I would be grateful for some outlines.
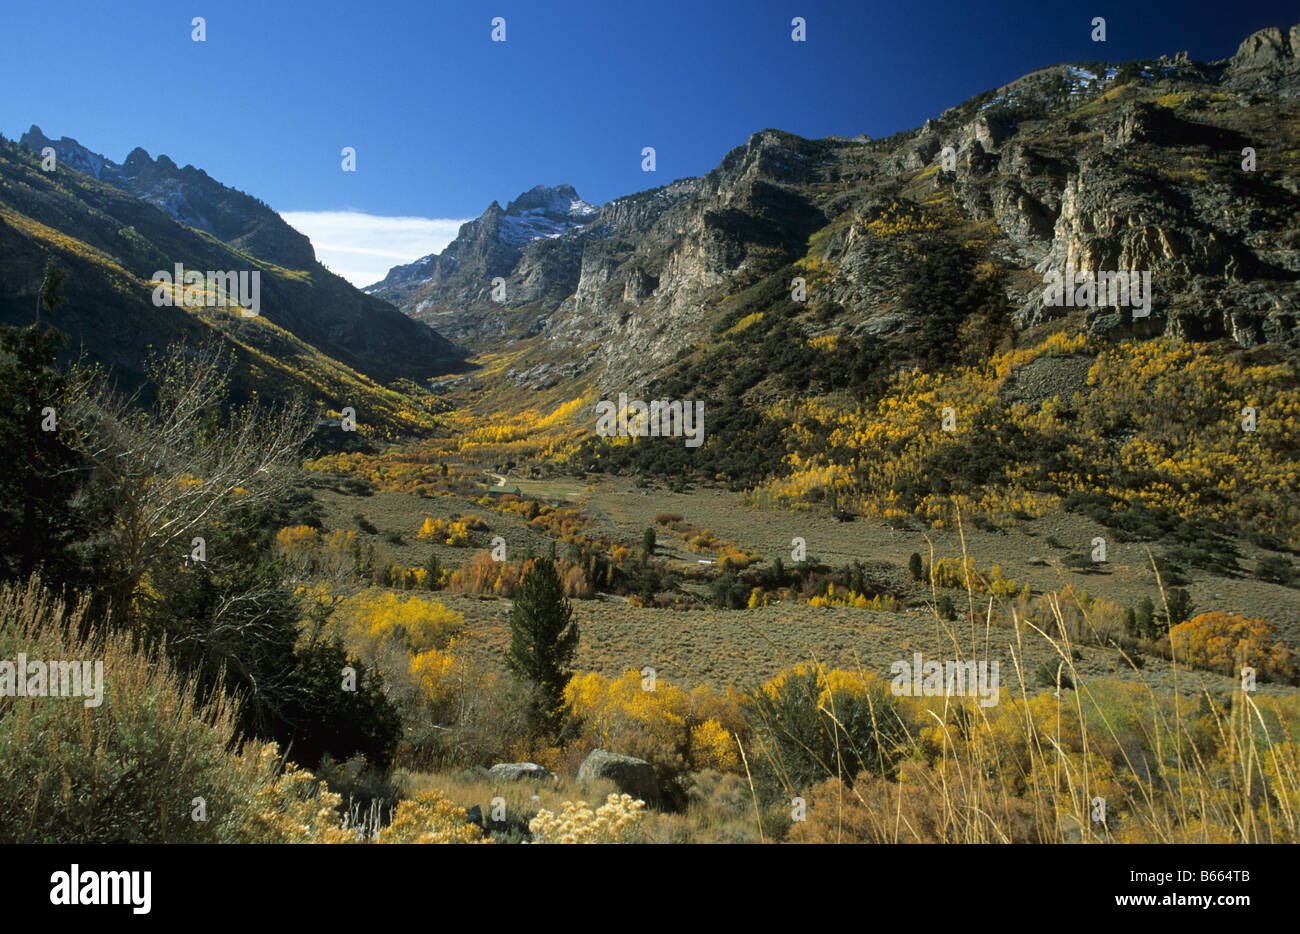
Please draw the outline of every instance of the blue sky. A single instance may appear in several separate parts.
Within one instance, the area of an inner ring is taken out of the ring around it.
[[[795,0],[432,2],[322,0],[309,4],[199,0],[190,3],[122,1],[90,7],[10,2],[0,16],[0,132],[15,138],[34,122],[53,138],[67,135],[119,162],[135,145],[202,168],[216,179],[260,197],[311,235],[323,260],[355,281],[446,244],[460,219],[477,216],[493,199],[503,203],[536,184],[570,183],[592,204],[707,171],[756,130],[774,126],[806,136],[890,134],[1039,67],[1063,61],[1155,57],[1185,49],[1204,61],[1228,56],[1255,29],[1300,21],[1300,8],[1293,2],[1010,2],[988,3]],[[807,42],[791,42],[791,20],[799,15],[807,22]],[[1092,17],[1107,18],[1107,42],[1090,40]],[[641,172],[642,147],[656,147],[657,172]],[[340,170],[344,146],[357,149],[357,172]],[[206,18],[206,42],[191,41],[193,16]],[[506,19],[506,42],[491,42],[492,18]]]

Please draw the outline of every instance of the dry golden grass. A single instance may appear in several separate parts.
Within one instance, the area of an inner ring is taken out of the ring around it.
[[[1001,842],[1281,843],[1298,841],[1297,814],[1300,808],[1300,708],[1294,697],[1263,698],[1237,687],[1226,707],[1208,695],[1199,703],[1145,684],[1124,690],[1089,680],[1075,668],[1068,627],[1058,614],[1057,633],[1029,626],[1057,652],[1058,690],[1031,698],[1021,672],[1021,692],[988,709],[945,697],[910,703],[908,744],[915,750],[894,775],[832,775],[811,790],[787,787],[786,794],[807,796],[809,820],[793,824],[790,839],[800,842]],[[985,658],[991,623],[976,629],[974,613],[966,632],[947,626],[955,657]],[[967,595],[974,608],[974,588]]]

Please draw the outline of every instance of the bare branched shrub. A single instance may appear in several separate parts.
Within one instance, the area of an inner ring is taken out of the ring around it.
[[[114,609],[123,623],[130,614],[131,602],[149,571],[163,561],[181,562],[191,551],[193,537],[202,535],[235,507],[269,503],[283,495],[292,483],[298,455],[313,426],[313,415],[300,398],[274,408],[253,405],[226,409],[232,360],[213,343],[195,348],[178,343],[150,361],[146,373],[158,388],[152,405],[141,407],[139,397],[122,397],[101,370],[78,368],[71,379],[64,420],[74,449],[93,466],[92,483],[81,493],[111,502],[116,518],[100,545],[110,567]]]

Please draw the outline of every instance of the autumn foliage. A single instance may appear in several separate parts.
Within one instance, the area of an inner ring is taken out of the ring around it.
[[[565,693],[575,717],[583,724],[584,740],[594,746],[618,749],[647,759],[665,774],[708,768],[724,771],[736,769],[740,765],[735,735],[747,736],[748,728],[737,698],[730,695],[721,695],[702,685],[690,692],[660,681],[649,682],[643,674],[633,670],[614,680],[593,672],[575,674]]]
[[[1199,615],[1172,628],[1168,635],[1175,660],[1189,666],[1223,673],[1233,677],[1245,666],[1254,667],[1263,680],[1294,681],[1296,674],[1293,654],[1278,638],[1275,628],[1263,620],[1217,611]]]
[[[438,519],[426,518],[416,537],[421,541],[439,541],[453,547],[468,547],[471,542],[471,533],[489,530],[487,523],[477,516],[471,514],[458,519]]]
[[[520,561],[496,561],[490,552],[479,552],[474,555],[471,560],[451,574],[446,589],[455,592],[485,594],[494,594],[507,597],[513,597],[523,576],[532,565],[534,558]],[[589,599],[595,596],[595,590],[582,567],[573,564],[564,559],[557,559],[556,568],[564,587],[565,596],[580,599]]]

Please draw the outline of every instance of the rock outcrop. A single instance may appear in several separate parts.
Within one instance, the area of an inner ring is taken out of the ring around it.
[[[584,782],[600,779],[612,782],[620,791],[653,807],[659,803],[660,795],[656,777],[652,766],[644,760],[635,757],[613,753],[602,749],[596,749],[584,760],[579,769],[578,780]]]
[[[553,774],[545,768],[532,762],[518,762],[516,763],[499,763],[492,766],[488,771],[489,778],[498,781],[538,780],[554,778]]]

